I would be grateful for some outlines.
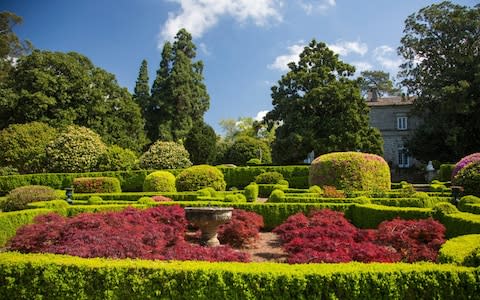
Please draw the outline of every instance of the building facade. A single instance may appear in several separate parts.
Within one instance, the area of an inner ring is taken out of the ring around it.
[[[421,121],[418,117],[412,115],[413,99],[402,97],[395,97],[379,98],[370,96],[367,100],[367,104],[370,109],[369,117],[371,126],[379,129],[384,142],[384,158],[389,164],[392,169],[398,169],[409,168],[417,164],[416,160],[410,156],[405,146],[406,140],[411,137],[414,131],[419,125]]]

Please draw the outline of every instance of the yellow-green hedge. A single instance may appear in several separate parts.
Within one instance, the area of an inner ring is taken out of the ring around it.
[[[360,263],[289,265],[270,263],[248,263],[170,262],[134,260],[86,259],[66,256],[34,254],[2,253],[0,257],[0,299],[207,299],[211,300],[216,299],[474,299],[480,292],[480,279],[478,269],[451,265],[436,265],[431,263],[411,264],[364,264]]]
[[[377,228],[380,223],[386,220],[390,220],[399,217],[406,220],[417,219],[424,219],[432,216],[433,212],[430,208],[418,208],[396,207],[367,204],[365,205],[357,204],[351,209],[350,216],[352,223],[361,228]]]
[[[471,235],[466,235],[453,238],[449,240],[444,244],[442,246],[439,252],[439,261],[443,263],[454,263],[460,265],[479,267],[476,255],[480,250],[480,234],[473,234]]]
[[[35,217],[39,215],[48,213],[54,211],[51,209],[31,209],[27,210],[24,210],[12,212],[0,212],[0,247],[3,247],[9,239],[15,235],[18,228],[24,225],[31,223]]]

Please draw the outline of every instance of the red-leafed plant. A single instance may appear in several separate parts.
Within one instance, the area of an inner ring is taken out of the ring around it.
[[[161,202],[174,201],[170,198],[162,195],[159,195],[155,196],[150,197],[156,202]]]
[[[193,259],[213,261],[223,258],[229,261],[245,261],[250,258],[226,246],[221,249],[205,248],[187,243],[184,238],[187,223],[184,210],[178,206],[151,208],[143,211],[132,208],[128,208],[121,212],[99,213],[91,213],[81,214],[72,218],[66,218],[53,214],[43,215],[36,218],[34,224],[25,226],[18,230],[17,235],[8,242],[7,249],[23,252],[44,252],[62,254],[66,254],[83,257],[137,258],[150,259],[190,259],[188,253],[195,253]]]
[[[263,217],[255,213],[238,209],[234,209],[232,213],[232,219],[225,224],[219,227],[218,234],[218,238],[220,242],[238,248],[251,246],[259,237],[259,231],[264,226]]]
[[[389,262],[406,261],[410,262],[422,260],[435,261],[440,246],[444,241],[445,228],[439,223],[431,219],[418,221],[406,221],[400,220],[388,221],[381,224],[379,230],[359,230],[345,219],[343,213],[333,211],[327,209],[314,213],[308,218],[301,213],[289,217],[287,221],[273,230],[278,234],[283,243],[283,247],[289,255],[288,262],[293,263],[326,262],[332,263],[353,261],[370,262]]]
[[[396,249],[402,256],[402,260],[409,262],[424,260],[429,261],[436,261],[440,247],[445,241],[445,227],[440,223],[431,218],[424,220],[402,220],[397,218],[393,220],[382,222],[379,226],[377,234],[377,241],[385,245],[389,245]]]

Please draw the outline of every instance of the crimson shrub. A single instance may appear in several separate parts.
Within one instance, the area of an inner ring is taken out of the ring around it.
[[[223,244],[227,244],[234,247],[247,247],[256,241],[259,237],[259,230],[264,226],[263,217],[255,213],[238,209],[234,209],[232,213],[232,219],[225,224],[219,227],[218,236],[219,241]]]

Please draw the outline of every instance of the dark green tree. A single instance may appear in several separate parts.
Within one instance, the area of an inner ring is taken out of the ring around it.
[[[133,99],[139,106],[141,108],[142,114],[145,117],[147,109],[148,109],[150,100],[150,90],[148,72],[148,64],[146,60],[143,60],[140,67],[139,73],[134,90]]]
[[[216,157],[216,145],[217,137],[215,132],[213,128],[201,120],[200,122],[196,122],[188,134],[185,140],[184,145],[190,155],[190,160],[194,165],[203,164],[212,164]]]
[[[12,62],[30,51],[32,47],[28,41],[21,41],[13,31],[13,27],[18,24],[22,24],[22,18],[11,12],[5,11],[0,12],[0,83],[4,81],[12,67]]]
[[[239,136],[230,146],[226,152],[224,159],[224,163],[230,163],[238,165],[246,165],[247,161],[253,158],[259,159],[264,164],[270,164],[272,161],[270,148],[266,143],[254,138],[247,136]]]
[[[401,71],[399,75],[402,79],[402,84],[408,88],[409,93],[416,96],[415,105],[416,113],[422,117],[424,122],[418,129],[408,144],[409,151],[418,159],[425,160],[455,161],[468,154],[480,151],[480,124],[479,120],[480,112],[480,6],[471,8],[446,2],[442,2],[424,8],[406,18],[404,32],[398,52],[404,57],[405,63],[401,65]]]
[[[354,74],[356,68],[343,62],[323,43],[313,40],[300,55],[299,63],[290,62],[289,67],[290,71],[281,77],[277,85],[272,87],[272,98],[273,110],[268,113],[265,119],[268,124],[280,124],[276,131],[276,138],[272,145],[272,155],[275,163],[297,163],[306,158],[307,154],[313,150],[318,155],[330,152],[356,150],[378,154],[382,153],[382,141],[379,131],[369,126],[368,117],[368,107],[360,95],[360,90],[357,81],[349,78]]]
[[[153,141],[157,139],[179,141],[184,140],[186,136],[192,127],[195,120],[202,120],[204,113],[209,109],[209,97],[205,86],[203,82],[203,63],[200,61],[194,61],[196,54],[196,48],[192,41],[192,37],[185,29],[181,29],[176,36],[173,45],[168,42],[164,45],[160,67],[157,72],[157,76],[152,87],[151,113],[147,119],[147,123],[154,128],[150,131],[149,136]]]
[[[74,124],[90,128],[100,135],[105,142],[138,151],[147,143],[143,129],[144,123],[140,109],[126,89],[119,86],[114,75],[94,66],[88,58],[80,54],[72,52],[64,53],[34,50],[30,55],[21,57],[18,61],[17,65],[11,73],[7,96],[0,101],[0,114],[5,117],[0,120],[0,129],[15,123],[21,124],[36,121],[44,122],[53,127],[63,127]]]
[[[362,93],[362,95],[366,95],[370,91],[375,90],[378,96],[381,97],[385,95],[392,95],[390,96],[400,95],[400,89],[394,86],[393,82],[390,78],[390,74],[386,72],[382,71],[361,71],[361,77],[359,77],[359,82]]]

